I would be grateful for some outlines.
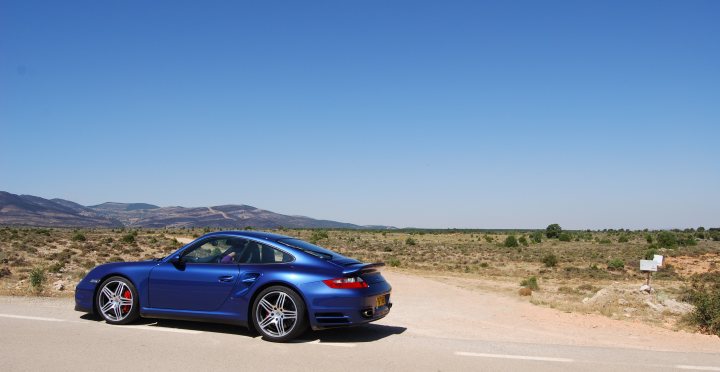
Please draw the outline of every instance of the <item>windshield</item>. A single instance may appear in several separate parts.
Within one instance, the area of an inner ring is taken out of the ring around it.
[[[298,249],[307,253],[326,260],[331,260],[335,256],[339,256],[338,254],[327,249],[301,240],[292,238],[286,239],[279,239],[278,242],[285,245]]]

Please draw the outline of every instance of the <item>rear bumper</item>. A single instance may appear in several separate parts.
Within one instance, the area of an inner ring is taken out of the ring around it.
[[[332,289],[321,283],[313,283],[311,288],[303,289],[305,294],[311,294],[307,302],[310,325],[313,330],[361,325],[381,319],[387,315],[392,307],[391,296],[391,286],[386,282],[373,283],[370,288],[356,289]],[[378,307],[378,297],[384,297],[384,304]]]

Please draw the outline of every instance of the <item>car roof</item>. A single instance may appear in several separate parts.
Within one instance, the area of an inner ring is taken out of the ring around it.
[[[206,234],[203,236],[226,235],[233,235],[242,237],[246,237],[274,241],[291,238],[291,237],[283,235],[260,231],[244,230],[232,230],[228,231],[219,231]]]

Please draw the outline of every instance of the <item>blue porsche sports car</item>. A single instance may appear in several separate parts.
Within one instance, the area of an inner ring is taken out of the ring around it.
[[[378,270],[382,263],[366,264],[304,241],[287,236],[255,231],[226,231],[207,234],[186,245],[167,257],[153,261],[108,263],[96,267],[77,285],[75,293],[76,310],[101,315],[109,324],[127,324],[141,317],[193,320],[234,324],[255,328],[266,340],[282,342],[297,337],[309,326],[313,329],[358,325],[374,321],[387,315],[392,305],[390,301],[391,287]]]

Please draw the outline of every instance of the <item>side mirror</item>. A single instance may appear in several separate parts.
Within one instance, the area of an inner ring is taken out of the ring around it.
[[[176,265],[180,265],[184,264],[184,260],[183,260],[181,255],[178,254],[178,255],[173,256],[170,260],[170,262]]]

